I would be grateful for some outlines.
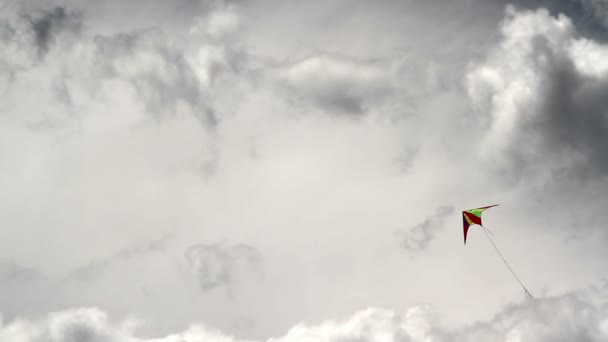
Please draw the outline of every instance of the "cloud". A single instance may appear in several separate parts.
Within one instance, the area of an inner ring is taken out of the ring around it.
[[[81,28],[82,23],[79,15],[75,13],[70,13],[63,7],[57,7],[52,10],[43,11],[41,15],[34,17],[26,15],[27,20],[30,22],[33,32],[36,46],[41,54],[45,53],[49,50],[50,46],[54,41],[57,34],[64,30],[75,32],[78,32]]]
[[[0,55],[0,65],[4,66],[1,72],[14,72],[15,67],[25,68],[28,63],[38,63],[45,57],[48,52],[59,41],[78,37],[83,29],[83,18],[79,12],[70,10],[64,7],[57,7],[50,9],[40,9],[29,12],[18,12],[10,7],[7,11],[0,16],[0,45],[4,50]]]
[[[185,252],[185,256],[189,266],[194,275],[201,290],[206,292],[218,288],[226,286],[233,286],[235,281],[240,275],[248,273],[260,266],[261,258],[260,252],[251,246],[244,245],[226,246],[219,244],[201,244],[188,247]]]
[[[0,157],[4,167],[0,200],[4,209],[1,247],[3,260],[13,260],[20,265],[28,265],[44,274],[46,278],[17,283],[3,283],[0,300],[7,315],[36,314],[68,305],[94,302],[105,309],[146,310],[162,301],[159,297],[136,305],[119,298],[122,294],[136,301],[143,281],[152,293],[166,284],[155,279],[154,271],[169,279],[176,270],[167,265],[168,255],[150,255],[163,249],[164,240],[145,243],[185,221],[197,221],[187,210],[189,197],[212,171],[217,158],[214,132],[220,114],[227,114],[214,92],[229,97],[233,94],[231,79],[240,60],[228,34],[234,27],[214,18],[214,38],[184,32],[178,36],[166,28],[158,27],[109,32],[98,29],[89,11],[78,11],[71,7],[53,7],[52,1],[34,10],[8,8],[0,14]],[[134,262],[136,272],[117,266]],[[177,280],[167,286],[181,289],[184,284]],[[229,19],[234,21],[238,14],[232,9]],[[110,270],[113,276],[99,279]],[[142,272],[149,265],[153,272]],[[192,314],[191,306],[183,312]],[[70,284],[64,282],[67,273]]]
[[[371,106],[377,105],[384,99],[391,95],[394,71],[385,61],[359,61],[354,59],[328,55],[315,55],[283,67],[276,71],[277,81],[297,100],[303,100],[303,103],[311,103],[315,104],[325,111],[334,114],[344,114],[358,116],[368,112]]]
[[[42,277],[42,276],[39,272],[32,268],[23,266],[18,264],[14,262],[0,262],[0,278],[5,282],[28,282],[35,281]]]
[[[226,6],[211,12],[207,15],[196,19],[194,24],[190,31],[192,33],[203,34],[215,40],[222,40],[232,38],[235,34],[239,33],[239,29],[241,28],[241,18],[238,11],[238,8],[234,6]]]
[[[586,14],[593,17],[595,19],[602,25],[606,28],[608,28],[608,3],[603,0],[578,0],[581,4]]]
[[[539,342],[568,341],[580,341],[599,342],[608,338],[608,310],[577,293],[570,293],[561,296],[527,301],[509,306],[489,320],[471,323],[464,327],[453,329],[447,328],[441,323],[440,315],[429,306],[416,306],[400,312],[374,307],[359,311],[347,319],[329,320],[319,324],[297,324],[282,336],[264,340],[268,342],[327,342],[350,341],[372,342],[376,341],[399,342],[433,341],[438,342],[532,341]],[[236,338],[206,326],[196,324],[181,332],[155,338],[138,336],[137,330],[144,323],[133,318],[120,323],[112,321],[104,311],[92,308],[84,308],[55,312],[40,320],[18,320],[0,325],[0,339],[10,341],[34,342],[42,340],[55,342],[90,341],[127,342],[166,342],[189,341],[237,342],[254,341]]]
[[[533,171],[542,166],[551,170],[568,169],[569,173],[579,176],[604,176],[608,170],[608,160],[604,152],[608,145],[608,113],[605,109],[608,101],[603,94],[607,91],[608,77],[605,60],[608,55],[608,47],[593,41],[577,37],[571,20],[563,15],[552,17],[547,10],[517,12],[510,8],[502,27],[502,40],[483,62],[475,65],[468,76],[468,92],[475,102],[481,117],[489,113],[489,132],[483,145],[485,155],[508,156],[506,167],[510,167],[513,172]]]
[[[426,249],[434,238],[437,233],[443,228],[443,220],[454,212],[455,208],[452,206],[442,206],[437,208],[435,214],[426,218],[424,221],[409,229],[408,231],[400,233],[402,240],[402,245],[407,251],[418,252]]]
[[[579,35],[600,42],[607,42],[606,35],[608,26],[606,26],[606,2],[603,0],[512,0],[510,1],[500,0],[496,2],[505,6],[509,6],[519,10],[530,10],[534,11],[540,9],[546,10],[552,15],[556,17],[561,14],[570,18],[574,27]]]
[[[608,337],[608,313],[605,307],[593,304],[594,300],[586,299],[577,294],[567,294],[561,296],[526,302],[522,304],[510,305],[488,322],[476,323],[463,330],[462,335],[468,341],[498,340],[511,341],[557,341],[561,340],[568,341],[600,341]]]
[[[119,1],[89,2],[50,0],[42,11],[0,12],[0,139],[1,187],[2,258],[42,271],[47,277],[39,286],[4,286],[0,297],[7,316],[39,317],[52,310],[83,305],[98,307],[111,318],[134,313],[146,317],[155,336],[179,330],[195,318],[231,334],[278,336],[296,322],[320,322],[325,318],[346,317],[355,310],[372,305],[402,307],[425,299],[443,308],[448,321],[473,321],[492,312],[519,292],[486,254],[484,243],[459,251],[453,241],[461,241],[460,229],[439,230],[441,219],[433,216],[404,238],[411,248],[424,252],[415,260],[405,258],[390,232],[413,213],[422,213],[419,220],[443,202],[463,207],[465,200],[485,202],[485,196],[499,197],[501,203],[510,202],[498,222],[509,227],[501,237],[523,279],[559,291],[588,281],[603,267],[588,260],[606,259],[577,254],[584,239],[568,250],[548,240],[561,238],[560,231],[535,237],[545,217],[528,201],[529,181],[513,191],[503,188],[472,151],[480,145],[478,125],[490,116],[472,119],[460,83],[464,64],[493,40],[502,1],[342,1],[312,2],[250,1],[222,6],[200,1]],[[181,243],[163,253],[148,243],[169,227],[179,229]],[[31,23],[18,13],[26,13],[35,21],[50,13],[46,39],[38,40]],[[52,286],[74,269],[96,280]],[[63,25],[62,11],[83,14],[78,31]],[[530,258],[550,264],[540,276]],[[603,54],[600,44],[592,42],[588,56]],[[383,335],[374,323],[368,323],[371,339]],[[358,320],[372,320],[385,314],[360,314]],[[221,241],[237,241],[247,248],[213,243]],[[516,72],[498,70],[499,77],[516,77]],[[39,43],[47,41],[44,58],[39,58]],[[495,68],[493,57],[477,61]],[[589,63],[586,68],[602,70],[602,63]],[[237,288],[239,297],[224,295]],[[468,293],[475,293],[475,302],[467,301]],[[520,188],[522,197],[510,196]],[[535,213],[520,211],[526,205]],[[250,157],[253,141],[256,157]],[[182,273],[185,261],[190,272]]]
[[[124,262],[141,256],[166,250],[168,242],[172,237],[171,235],[167,235],[155,240],[141,245],[129,247],[110,256],[100,259],[91,261],[84,265],[78,267],[74,270],[66,277],[66,281],[74,280],[81,281],[92,281],[101,276],[105,270],[120,262]]]
[[[9,12],[0,18],[0,79],[6,90],[3,94],[3,112],[8,116],[35,127],[44,126],[48,128],[86,121],[95,107],[103,106],[108,113],[128,112],[124,119],[131,118],[136,122],[144,119],[161,120],[177,116],[190,115],[200,121],[203,126],[211,128],[218,123],[214,84],[244,69],[245,56],[230,34],[239,28],[239,12],[232,7],[221,7],[195,19],[191,32],[184,35],[185,40],[176,41],[162,28],[142,28],[124,32],[101,34],[84,25],[82,15],[60,6],[19,15]],[[26,89],[35,89],[36,100],[31,100]],[[223,86],[221,90],[229,96],[230,90]],[[45,56],[45,60],[38,59],[38,55]]]

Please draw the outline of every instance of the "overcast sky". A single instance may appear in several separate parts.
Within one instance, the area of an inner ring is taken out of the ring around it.
[[[94,2],[74,0],[0,1],[0,340],[23,342],[133,342],[476,341],[606,341],[608,337],[608,230],[608,153],[608,3],[604,0],[441,0],[309,1],[277,0],[113,0]],[[462,210],[500,203],[483,214],[484,225],[495,235],[491,237],[534,298],[528,298],[478,226],[471,227],[465,247],[462,235]]]

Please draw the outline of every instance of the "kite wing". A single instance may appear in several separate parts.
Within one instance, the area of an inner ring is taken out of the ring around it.
[[[482,212],[487,209],[493,207],[498,206],[498,204],[493,205],[472,209],[466,210],[462,212],[463,216],[463,226],[464,240],[464,244],[466,244],[468,230],[471,225],[478,225],[482,226]]]

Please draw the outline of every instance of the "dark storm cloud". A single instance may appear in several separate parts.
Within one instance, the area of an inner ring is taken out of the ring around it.
[[[230,286],[240,274],[253,267],[255,269],[261,263],[261,256],[259,251],[253,247],[245,245],[226,246],[219,244],[199,244],[187,248],[185,252],[185,257],[191,269],[195,276],[200,289],[206,292],[224,286]]]
[[[442,228],[443,220],[454,212],[454,206],[442,206],[437,208],[435,214],[428,217],[422,222],[411,228],[408,231],[400,233],[403,248],[409,251],[416,252],[426,249],[437,233]]]

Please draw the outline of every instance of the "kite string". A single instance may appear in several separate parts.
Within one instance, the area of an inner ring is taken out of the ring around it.
[[[485,234],[498,254],[501,258],[510,271],[522,287],[526,293],[530,298],[534,298],[533,297],[512,269],[507,262],[502,254],[492,240],[487,232],[486,228],[482,226],[481,226]]]

